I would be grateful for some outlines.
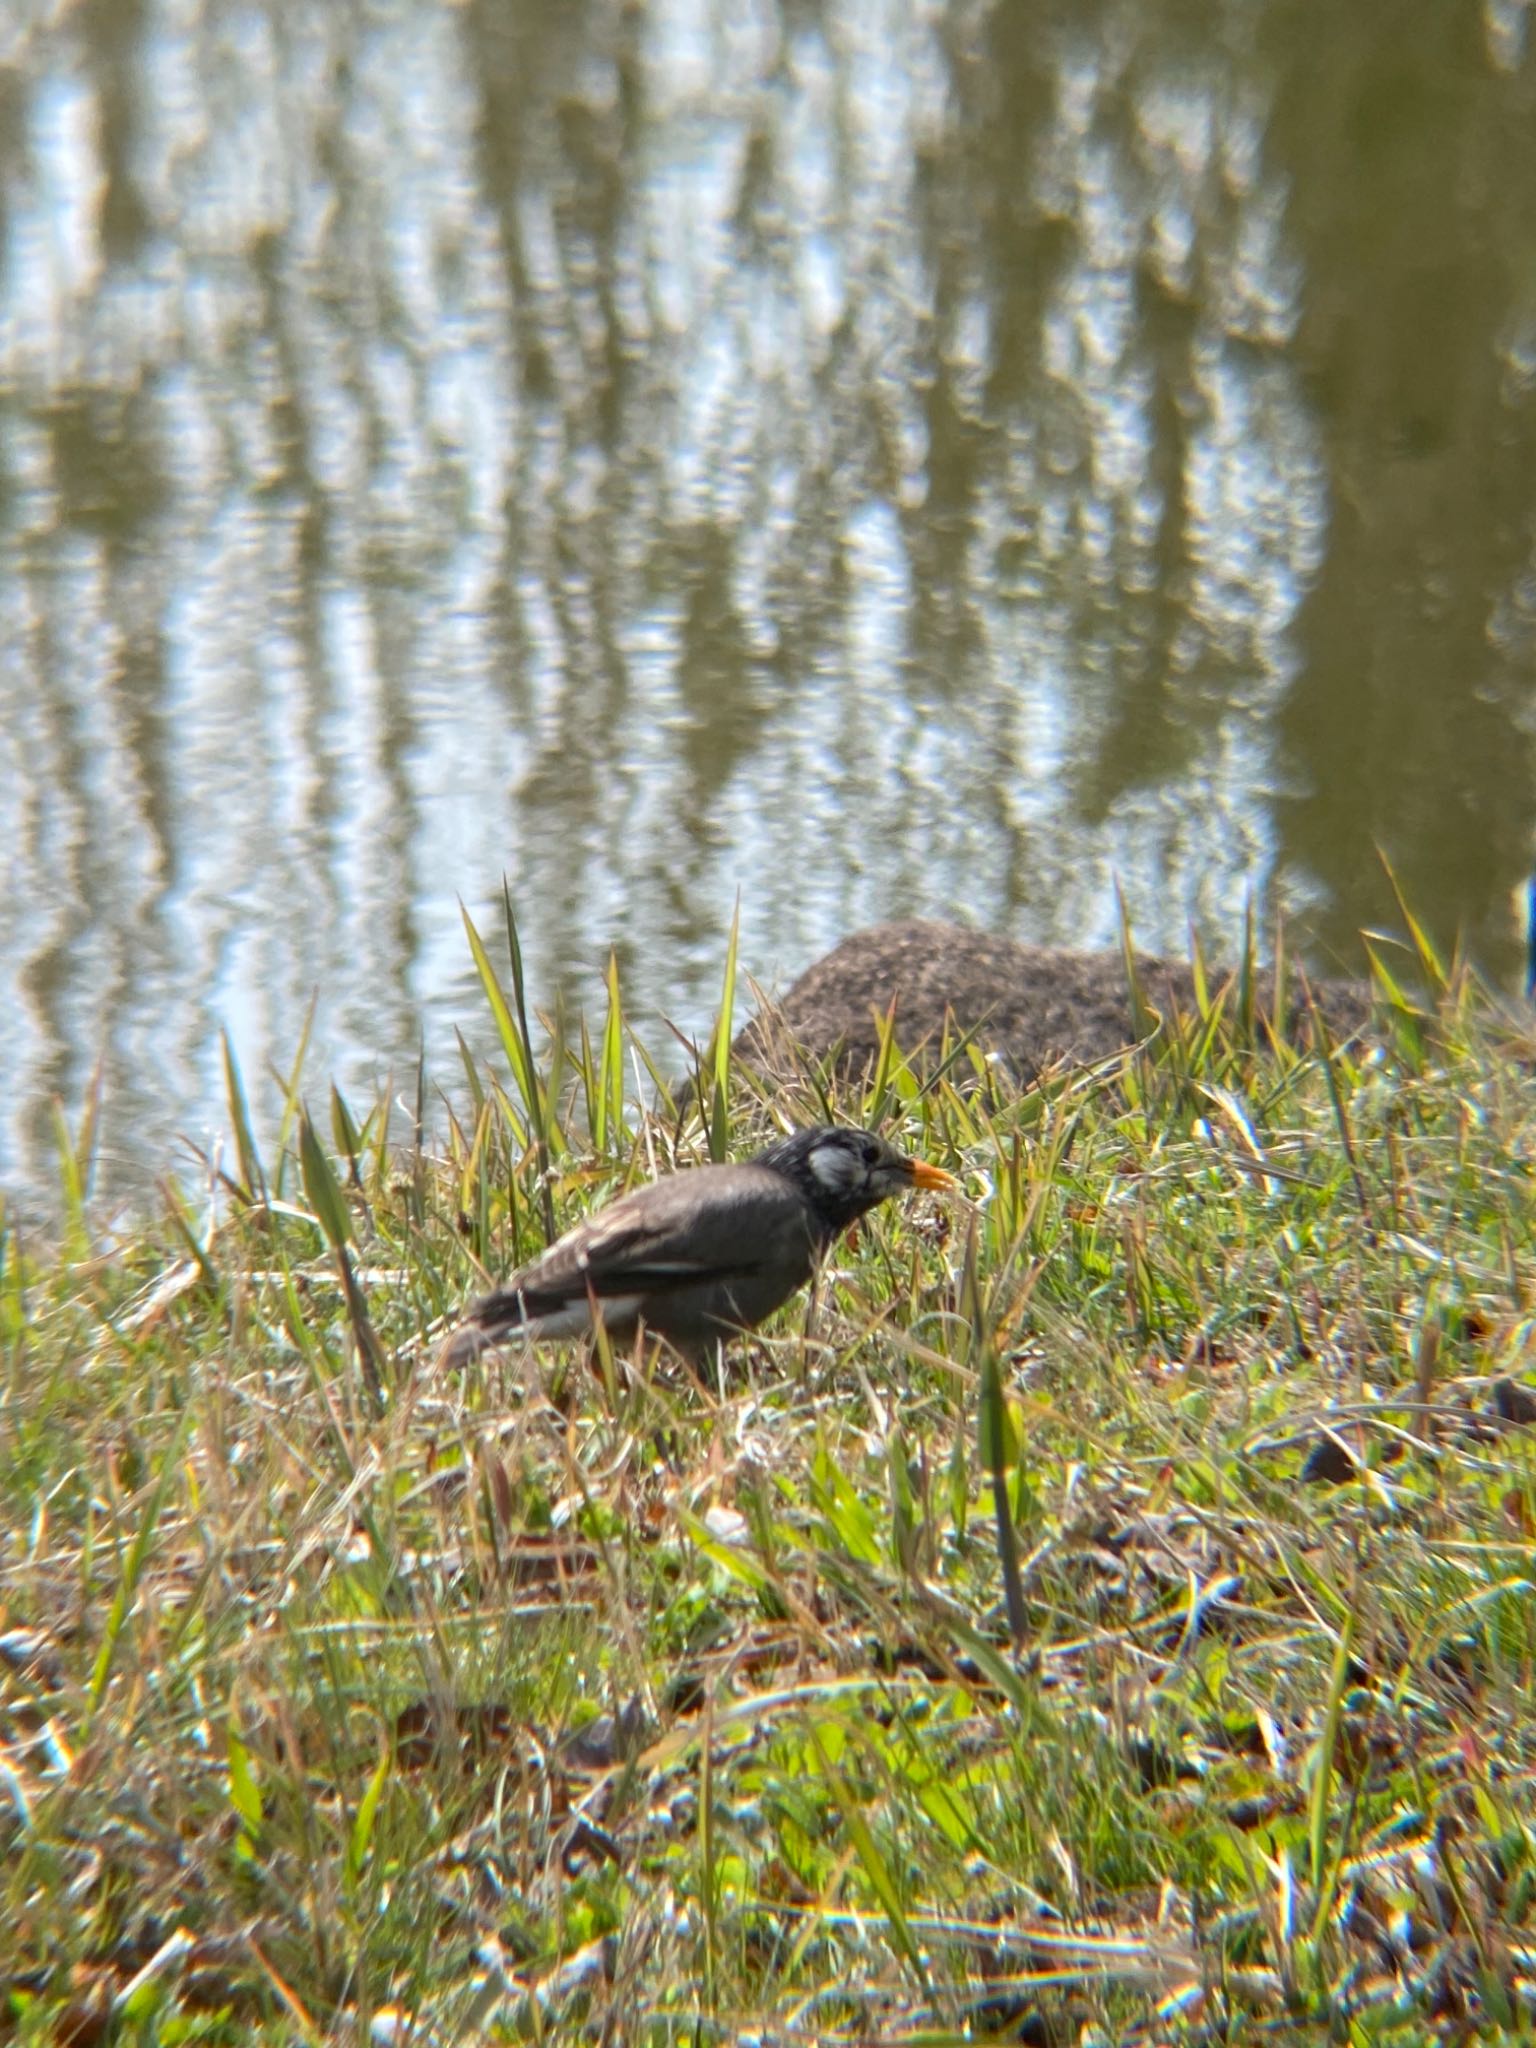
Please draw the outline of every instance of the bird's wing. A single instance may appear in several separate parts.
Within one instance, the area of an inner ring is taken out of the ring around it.
[[[755,1273],[771,1241],[781,1235],[799,1200],[780,1175],[746,1164],[691,1170],[635,1191],[563,1237],[541,1257],[508,1279],[500,1293],[520,1297],[526,1317],[546,1315],[582,1299],[665,1293],[714,1281],[727,1281]]]

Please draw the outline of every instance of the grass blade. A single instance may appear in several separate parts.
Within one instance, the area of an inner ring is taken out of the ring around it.
[[[1421,923],[1408,906],[1395,872],[1385,853],[1377,850],[1404,922],[1428,990],[1437,999],[1444,997],[1450,985],[1451,975],[1446,963]]]
[[[156,1484],[149,1493],[103,1627],[103,1639],[92,1670],[85,1719],[86,1729],[90,1727],[106,1693],[122,1631],[135,1606],[139,1586],[159,1523],[194,1423],[193,1409],[185,1408],[178,1426],[164,1454]]]
[[[1309,1795],[1308,1832],[1311,1881],[1316,1898],[1314,1934],[1320,1930],[1332,1903],[1323,1886],[1328,1852],[1328,1820],[1330,1797],[1334,1780],[1334,1763],[1350,1666],[1355,1624],[1354,1602],[1345,1607],[1332,1666],[1323,1727],[1312,1763],[1312,1777]]]
[[[260,1835],[263,1819],[263,1801],[259,1783],[253,1770],[250,1752],[231,1721],[226,1730],[226,1759],[229,1803],[239,1823],[241,1839],[247,1850],[254,1850]]]
[[[1242,1045],[1252,1047],[1255,1043],[1255,1022],[1257,991],[1257,941],[1253,900],[1250,893],[1245,899],[1242,941],[1238,974],[1238,1026]]]
[[[265,1178],[252,1130],[247,1100],[235,1052],[227,1030],[220,1031],[226,1098],[239,1166],[241,1186],[247,1199],[254,1202],[263,1198],[266,1191]]]
[[[522,952],[508,885],[503,879],[503,906],[518,1033],[522,1054],[522,1067],[528,1078],[529,1087],[525,1099],[531,1120],[542,1148],[542,1169],[547,1171],[548,1162],[558,1149],[558,1131],[554,1122],[551,1090],[543,1084],[539,1075],[528,1016]],[[557,1034],[555,1041],[557,1059],[563,1049],[563,1038]]]
[[[333,1081],[330,1092],[330,1105],[333,1136],[337,1151],[348,1160],[348,1183],[354,1190],[362,1190],[362,1181],[359,1160],[363,1142],[362,1135],[338,1087]]]
[[[290,1139],[301,1108],[301,1081],[317,1009],[318,989],[312,995],[306,1013],[297,1051],[286,1078],[278,1077],[284,1096],[276,1143],[276,1194],[282,1196],[289,1159]]]
[[[352,1235],[352,1221],[345,1194],[318,1139],[307,1111],[301,1112],[299,1131],[300,1162],[306,1197],[331,1248],[338,1269],[346,1310],[364,1379],[376,1413],[384,1408],[382,1377],[384,1354],[353,1271],[348,1245]]]
[[[540,1120],[538,1110],[538,1079],[525,1031],[520,1029],[483,942],[467,910],[460,902],[461,915],[483,991],[489,1004],[502,1050],[533,1129],[537,1131]],[[516,956],[520,975],[520,951]]]
[[[979,1446],[982,1467],[989,1475],[993,1496],[1000,1566],[1010,1635],[1016,1649],[1024,1645],[1027,1629],[1017,1544],[1008,1492],[1008,1468],[1014,1461],[1013,1432],[1005,1398],[996,1347],[990,1338],[979,1273],[980,1251],[978,1222],[973,1214],[969,1224],[960,1292],[961,1311],[970,1326],[972,1361],[980,1367]]]
[[[1115,884],[1120,947],[1131,1013],[1133,1038],[1140,1043],[1148,1040],[1157,1028],[1158,1018],[1146,999],[1134,945],[1128,909],[1120,882],[1117,877]]]
[[[508,891],[504,888],[504,903],[514,984],[513,1001],[510,1005],[480,936],[462,903],[461,913],[477,969],[518,1094],[522,1100],[534,1141],[547,1243],[557,1236],[548,1168],[550,1154],[544,1095],[532,1047],[523,988],[522,956]]]
[[[315,1133],[307,1111],[300,1115],[299,1140],[301,1171],[307,1200],[332,1250],[343,1250],[352,1235],[351,1217],[343,1190]]]
[[[391,1771],[391,1756],[387,1747],[381,1756],[365,1790],[349,1834],[344,1864],[344,1878],[349,1887],[356,1887],[370,1854],[378,1808]]]
[[[738,896],[729,932],[720,1005],[709,1062],[711,1075],[709,1133],[709,1148],[712,1161],[723,1162],[728,1155],[728,1103],[734,998],[737,969],[740,911],[740,900]]]
[[[845,1829],[891,1929],[896,1948],[926,1990],[927,1974],[904,1909],[896,1881],[886,1858],[882,1855],[855,1796],[833,1762],[815,1723],[808,1725],[808,1736],[816,1755],[819,1771],[840,1813]]]
[[[601,1133],[596,1141],[599,1152],[606,1150],[610,1129],[616,1144],[624,1126],[625,1087],[624,1082],[624,1020],[617,955],[611,951],[606,975],[607,1005],[600,1057],[597,1096]]]

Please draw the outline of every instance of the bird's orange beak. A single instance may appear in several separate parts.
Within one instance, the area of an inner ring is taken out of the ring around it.
[[[920,1159],[909,1161],[912,1183],[919,1190],[939,1192],[950,1192],[958,1188],[959,1182],[946,1171]]]

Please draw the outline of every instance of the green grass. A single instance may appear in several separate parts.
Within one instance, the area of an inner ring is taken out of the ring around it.
[[[1442,971],[1436,1016],[1415,1012],[1386,973],[1385,1044],[1303,1057],[1270,1041],[1237,987],[1120,1065],[1011,1094],[963,1046],[926,1088],[889,1048],[866,1100],[822,1076],[767,1092],[711,1047],[686,1105],[663,1098],[610,978],[609,1015],[552,1058],[475,934],[503,1056],[455,1075],[451,1114],[284,1100],[281,1142],[261,1157],[232,1060],[228,1157],[141,1228],[105,1239],[88,1214],[89,1134],[62,1143],[59,1246],[0,1235],[0,2037],[20,2040],[810,2042],[1517,2039],[1536,2013],[1535,1435],[1491,1415],[1492,1383],[1528,1369],[1536,1265],[1530,1058],[1464,977]],[[439,1327],[461,1301],[621,1188],[823,1115],[827,1103],[961,1174],[969,1202],[886,1208],[841,1249],[821,1285],[702,1384],[662,1357],[511,1348],[450,1381],[431,1371]]]

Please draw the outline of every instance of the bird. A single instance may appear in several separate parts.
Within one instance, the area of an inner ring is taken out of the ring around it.
[[[517,1334],[536,1339],[579,1336],[591,1332],[596,1313],[611,1338],[626,1340],[641,1325],[695,1363],[719,1340],[757,1326],[810,1279],[819,1260],[847,1227],[882,1201],[909,1190],[951,1191],[959,1185],[943,1168],[903,1155],[875,1133],[843,1125],[800,1128],[748,1160],[688,1169],[631,1191],[572,1229],[499,1288],[472,1304],[441,1346],[439,1365],[452,1369],[467,1365],[487,1349]]]

